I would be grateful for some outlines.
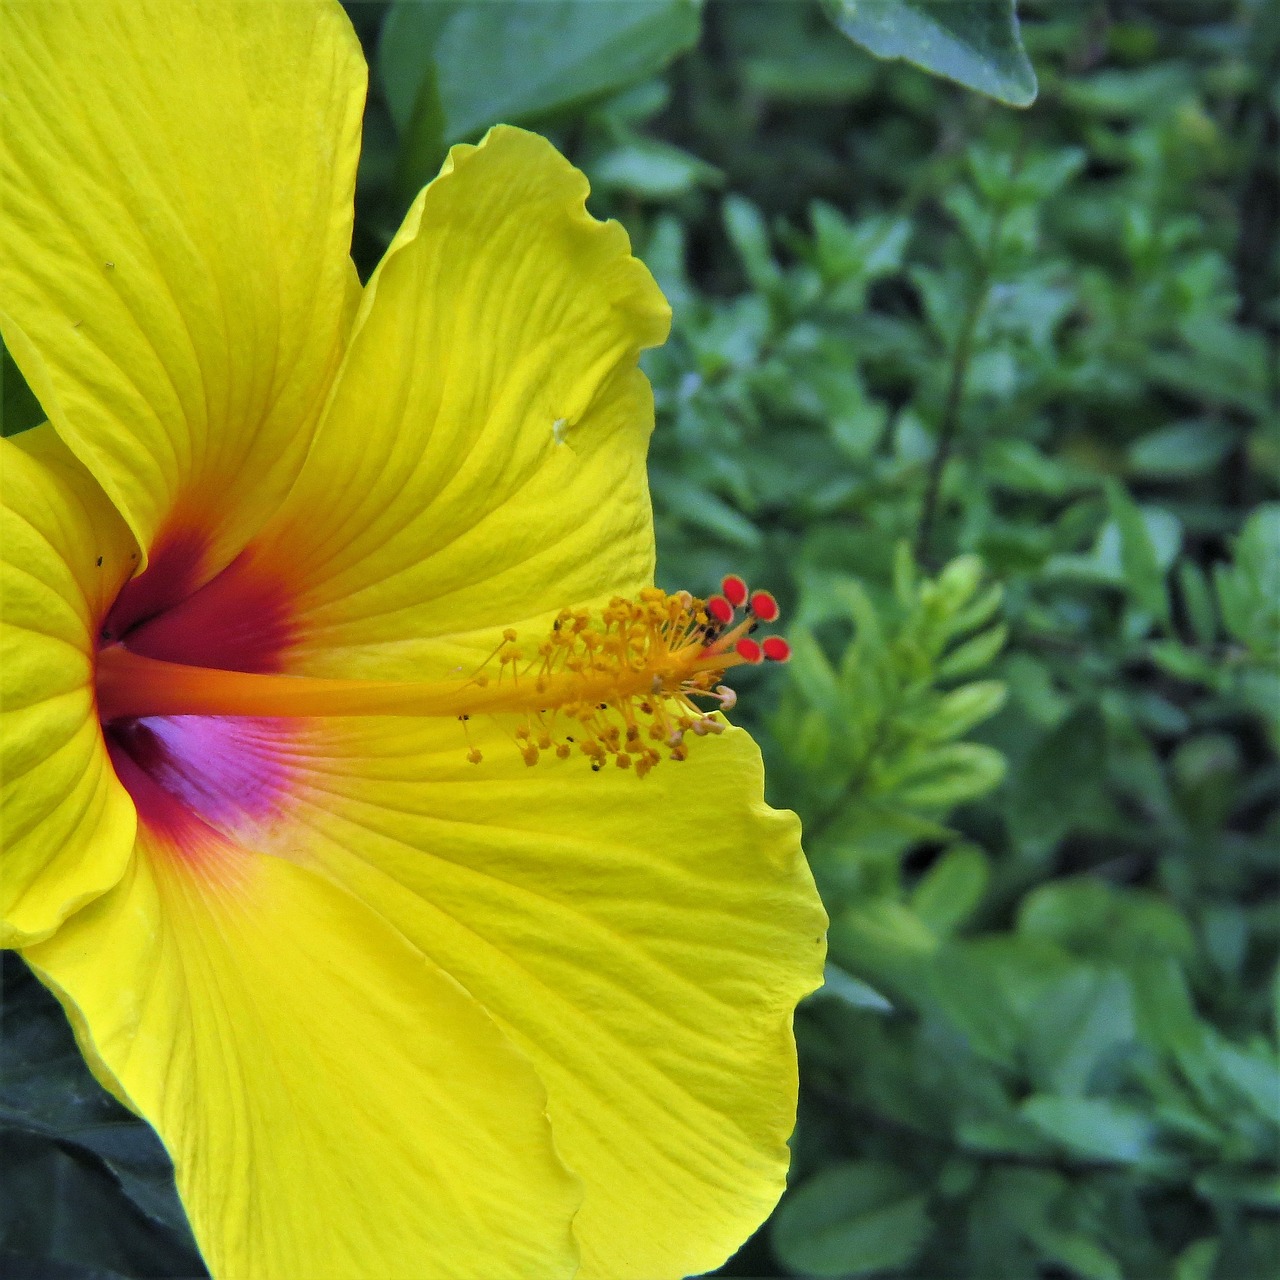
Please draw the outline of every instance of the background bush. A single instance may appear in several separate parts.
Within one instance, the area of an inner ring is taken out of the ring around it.
[[[374,70],[358,205],[357,260],[367,272],[447,145],[503,118],[544,130],[592,177],[594,211],[622,219],[676,308],[672,341],[645,358],[659,405],[651,465],[662,585],[708,592],[728,569],[777,592],[796,654],[787,670],[744,675],[740,715],[767,752],[772,802],[796,809],[833,924],[828,984],[799,1011],[802,1095],[791,1188],[771,1221],[724,1270],[733,1275],[1242,1280],[1270,1275],[1280,1252],[1277,898],[1280,773],[1280,17],[1268,0],[1087,0],[1023,5],[1023,36],[1040,89],[1025,112],[854,46],[882,38],[853,24],[885,13],[890,34],[932,10],[921,0],[721,1],[351,5]],[[15,1277],[197,1274],[161,1151],[86,1077],[53,1003],[10,961],[0,1062],[0,1257]],[[961,31],[978,58],[940,68],[1014,102],[1031,92],[1018,46],[1002,26]],[[5,357],[5,430],[27,426],[39,412]]]

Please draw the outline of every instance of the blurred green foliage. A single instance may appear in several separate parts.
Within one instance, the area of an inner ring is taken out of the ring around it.
[[[651,463],[662,584],[707,592],[730,569],[776,591],[795,653],[789,668],[744,676],[738,715],[763,743],[773,803],[797,809],[832,923],[829,981],[798,1013],[803,1087],[791,1190],[725,1274],[983,1280],[1261,1280],[1280,1258],[1280,1062],[1277,1058],[1280,804],[1280,13],[1268,0],[1038,0],[1019,11],[1041,94],[1023,113],[902,64],[868,58],[831,20],[941,11],[923,1],[510,3],[351,5],[374,71],[358,200],[356,259],[367,272],[447,145],[502,117],[543,129],[592,177],[594,210],[621,218],[675,306],[672,340],[645,358],[659,409]],[[38,1239],[0,1214],[0,1261],[41,1257],[32,1275],[193,1274],[191,1254],[145,1130],[92,1091],[51,1002],[9,965],[0,1093],[0,1165],[58,1206]],[[1007,2],[968,56],[1003,59],[1006,100],[1029,95]],[[5,357],[6,430],[39,412]],[[910,60],[964,81],[932,48]]]

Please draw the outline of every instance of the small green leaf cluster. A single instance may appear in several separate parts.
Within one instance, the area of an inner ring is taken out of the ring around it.
[[[1001,602],[998,585],[980,589],[981,567],[973,556],[957,558],[933,580],[920,580],[905,544],[899,551],[891,594],[877,601],[856,577],[833,577],[805,596],[791,634],[793,653],[789,684],[768,727],[778,752],[773,786],[805,815],[807,848],[828,904],[897,893],[902,855],[922,841],[948,844],[953,836],[937,817],[996,788],[1005,774],[1004,757],[988,745],[963,740],[972,728],[992,716],[1005,701],[1006,689],[1000,681],[978,678],[1004,644],[1006,628],[991,621]],[[853,630],[837,664],[829,661],[813,629],[838,636],[846,625]]]
[[[716,168],[719,184],[611,198],[676,307],[672,342],[646,359],[660,411],[651,467],[664,584],[701,586],[733,568],[778,592],[796,653],[785,677],[747,687],[739,711],[765,746],[772,801],[797,809],[832,923],[829,984],[801,1010],[802,1106],[791,1189],[767,1230],[728,1267],[728,1274],[1141,1277],[1257,1280],[1280,1251],[1280,1062],[1277,1058],[1278,640],[1277,241],[1256,231],[1273,159],[1264,140],[1276,38],[1262,9],[1208,4],[1174,22],[1155,9],[1092,27],[1057,7],[1027,6],[1025,33],[1043,85],[1038,105],[1016,116],[899,67],[849,64],[823,15],[795,4],[709,8],[716,44],[681,63],[670,107],[639,124]]]

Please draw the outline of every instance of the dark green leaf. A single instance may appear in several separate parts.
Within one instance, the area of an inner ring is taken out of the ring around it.
[[[897,1166],[873,1161],[859,1161],[833,1166],[801,1186],[785,1200],[774,1223],[773,1246],[785,1265],[799,1273],[822,1277],[859,1276],[903,1266],[917,1255],[931,1229],[926,1197],[917,1193],[911,1181]]]
[[[655,73],[698,38],[699,0],[629,0],[625,3],[599,3],[594,0],[493,0],[480,4],[459,0],[436,3],[399,0],[389,13],[379,46],[379,72],[391,112],[402,130],[409,128],[423,77],[434,63],[445,120],[444,137],[450,142],[477,136],[494,123],[527,123],[633,83]]]
[[[0,346],[0,435],[7,436],[13,435],[37,425],[44,420],[44,415],[36,398],[27,385],[7,349]]]

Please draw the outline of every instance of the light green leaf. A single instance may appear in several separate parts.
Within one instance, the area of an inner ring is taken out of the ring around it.
[[[1151,525],[1121,485],[1111,483],[1106,487],[1113,521],[1119,536],[1119,560],[1124,579],[1135,602],[1146,612],[1159,621],[1168,623],[1170,607],[1164,577],[1169,562],[1163,562]]]
[[[852,1008],[868,1010],[880,1013],[890,1013],[894,1007],[887,998],[868,984],[856,978],[837,965],[829,962],[824,969],[824,984],[809,999],[831,999]]]
[[[722,214],[727,233],[751,283],[759,290],[767,292],[778,284],[781,274],[773,255],[768,229],[758,208],[742,196],[731,194],[724,199]]]
[[[977,845],[963,844],[951,849],[941,857],[919,882],[911,896],[911,907],[939,935],[949,934],[972,914],[982,900],[990,875],[990,866],[986,855]]]
[[[839,29],[878,58],[899,58],[1015,107],[1028,107],[1037,95],[1036,77],[1021,42],[1014,0],[824,0],[824,7]]]
[[[1111,1163],[1130,1164],[1141,1160],[1150,1149],[1154,1135],[1152,1123],[1142,1113],[1108,1099],[1035,1095],[1028,1099],[1021,1108],[1023,1116],[1049,1137],[1070,1150],[1087,1158]]]
[[[791,681],[811,706],[829,715],[841,704],[841,693],[836,674],[819,645],[807,628],[793,627],[790,636],[792,655],[787,668]]]
[[[1080,965],[1047,986],[1033,1008],[1027,1012],[1025,1053],[1029,1077],[1044,1091],[1060,1096],[1083,1096],[1106,1067],[1132,1052],[1137,1040],[1134,987],[1127,974],[1119,970]]]
[[[1140,475],[1165,479],[1189,477],[1205,474],[1223,460],[1235,444],[1235,433],[1228,427],[1218,422],[1197,420],[1174,424],[1147,434],[1133,443],[1128,450],[1130,465]]]
[[[925,729],[929,740],[939,742],[955,739],[994,714],[1006,702],[1007,688],[1001,681],[975,681],[943,695],[930,712]]]
[[[684,477],[668,479],[664,492],[671,510],[689,523],[733,546],[743,549],[756,549],[763,539],[758,528],[743,514],[723,499]]]
[[[644,199],[657,200],[669,199],[700,186],[717,186],[724,180],[719,170],[680,148],[658,140],[637,136],[608,151],[587,168],[594,187],[622,191]]]
[[[970,675],[988,665],[1004,647],[1008,634],[1008,628],[1002,624],[979,633],[956,647],[938,666],[939,679],[948,680]]]
[[[898,803],[914,807],[946,809],[986,793],[998,785],[1004,776],[1007,765],[1003,755],[993,748],[980,744],[962,742],[931,749],[896,783],[895,798]]]

